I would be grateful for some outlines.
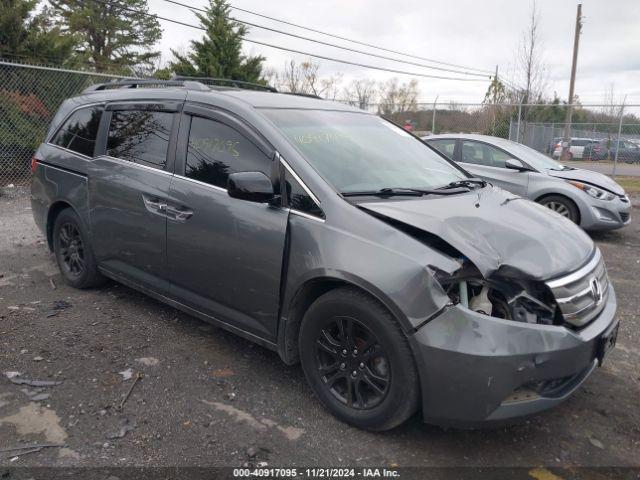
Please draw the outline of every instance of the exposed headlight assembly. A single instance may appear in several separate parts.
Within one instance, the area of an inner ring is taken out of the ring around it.
[[[518,282],[514,279],[504,278],[494,278],[488,281],[478,277],[465,275],[446,278],[442,275],[436,277],[441,284],[453,303],[459,303],[463,306],[479,313],[497,318],[521,322],[551,325],[561,323],[553,296],[546,286],[540,282],[526,281]]]
[[[568,183],[579,189],[583,191],[594,198],[601,200],[605,200],[609,201],[614,199],[616,197],[613,194],[604,190],[589,184],[584,183],[575,181],[568,181]]]

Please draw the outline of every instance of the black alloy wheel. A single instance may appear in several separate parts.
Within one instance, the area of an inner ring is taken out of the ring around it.
[[[389,360],[375,335],[362,323],[350,317],[334,317],[321,329],[316,342],[316,350],[318,371],[325,386],[334,397],[347,406],[359,410],[371,409],[380,404],[388,393],[390,382]]]
[[[91,246],[90,237],[86,232],[79,217],[70,207],[59,212],[54,221],[52,235],[53,247],[57,263],[65,282],[73,287],[82,289],[100,286],[105,283],[106,279],[99,271]]]
[[[301,323],[298,341],[301,362],[306,378],[318,399],[338,419],[366,430],[379,431],[391,429],[401,424],[416,412],[419,405],[420,387],[414,354],[409,345],[407,337],[394,315],[380,302],[365,292],[349,286],[329,290],[315,300],[305,313]]]
[[[58,245],[60,252],[62,266],[69,277],[80,277],[85,271],[85,254],[83,241],[77,226],[68,222],[61,225],[58,234]]]

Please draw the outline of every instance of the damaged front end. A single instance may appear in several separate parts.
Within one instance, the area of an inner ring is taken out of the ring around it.
[[[452,274],[433,268],[434,276],[454,304],[459,303],[464,307],[476,312],[497,318],[532,324],[564,326],[576,330],[584,328],[602,311],[609,295],[610,284],[600,250],[596,249],[591,259],[582,267],[571,273],[546,281],[542,281],[506,268],[498,270],[485,279],[474,265],[466,258],[460,258],[461,268]]]
[[[609,283],[601,254],[590,239],[574,225],[550,214],[531,202],[504,202],[505,193],[484,188],[482,192],[447,199],[446,204],[440,199],[360,204],[361,208],[440,254],[454,260],[455,267],[444,270],[434,265],[425,266],[449,298],[449,303],[419,326],[409,338],[420,370],[424,420],[431,423],[454,426],[477,426],[535,413],[557,405],[573,393],[586,379],[603,357],[607,347],[615,343],[617,328],[615,292]]]
[[[462,268],[452,276],[437,270],[434,275],[454,304],[460,303],[464,307],[479,313],[497,318],[533,324],[554,325],[561,325],[564,321],[562,314],[554,298],[553,293],[546,283],[535,279],[527,278],[523,275],[519,277],[507,276],[498,271],[487,279],[483,278],[477,269],[465,258]]]
[[[548,281],[539,280],[508,268],[498,269],[485,279],[471,261],[459,256],[460,268],[451,274],[431,267],[434,276],[452,301],[443,312],[421,327],[411,339],[428,374],[422,380],[424,420],[443,425],[468,427],[507,420],[535,413],[557,405],[573,393],[588,377],[615,341],[617,329],[615,292],[609,284],[600,252],[597,248],[591,260],[574,272]]]

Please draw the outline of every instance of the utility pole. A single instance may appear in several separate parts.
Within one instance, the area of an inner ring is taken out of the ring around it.
[[[578,4],[577,11],[574,37],[573,56],[569,92],[569,98],[565,120],[564,136],[562,144],[562,151],[561,158],[564,162],[568,159],[570,147],[569,143],[570,141],[571,124],[572,120],[575,82],[579,44],[579,40],[582,27],[582,4]]]
[[[436,134],[435,129],[436,109],[437,101],[439,97],[439,93],[435,98],[433,105],[432,120],[432,128],[431,130],[433,135],[435,135]]]

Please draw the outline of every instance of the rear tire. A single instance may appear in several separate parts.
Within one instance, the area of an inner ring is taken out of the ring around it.
[[[72,209],[68,208],[59,213],[55,220],[53,231],[53,243],[56,260],[61,273],[66,283],[75,288],[83,289],[100,286],[106,282],[106,278],[99,272],[88,237],[77,214]]]
[[[301,363],[309,384],[324,406],[340,420],[366,430],[381,431],[393,428],[404,422],[417,410],[419,397],[419,383],[413,355],[406,338],[393,316],[377,301],[366,294],[354,288],[340,288],[324,294],[311,305],[303,319],[299,336],[299,344]]]
[[[538,200],[538,203],[550,209],[577,224],[579,223],[579,211],[576,205],[569,199],[561,195],[550,195]]]

